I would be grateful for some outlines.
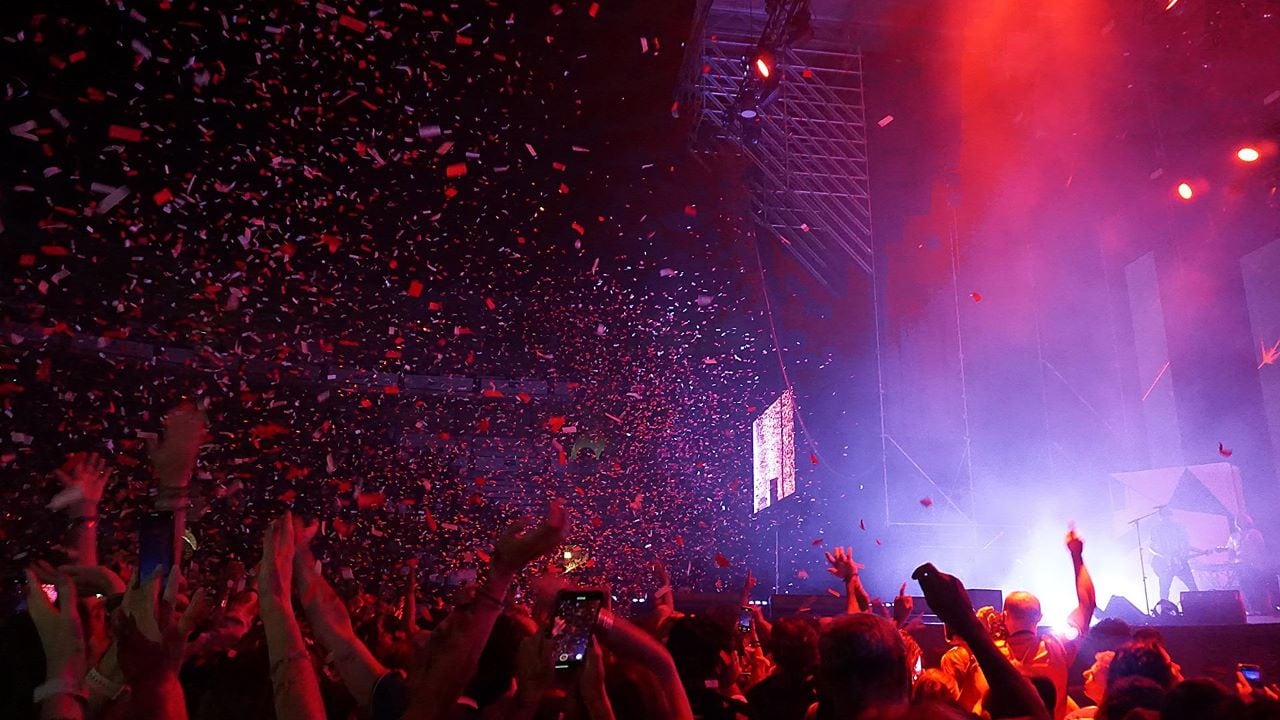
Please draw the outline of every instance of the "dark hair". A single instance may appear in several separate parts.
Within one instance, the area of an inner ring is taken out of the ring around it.
[[[1167,694],[1161,712],[1161,720],[1226,720],[1239,717],[1243,714],[1243,705],[1237,697],[1220,684],[1208,679],[1195,679],[1181,682]]]
[[[1146,677],[1135,676],[1123,678],[1114,684],[1108,684],[1105,698],[1100,705],[1096,717],[1100,720],[1122,720],[1134,710],[1159,710],[1165,701],[1166,689]]]
[[[793,674],[807,674],[818,664],[818,656],[819,632],[814,623],[809,619],[797,617],[780,618],[773,626],[769,645],[776,663],[783,671]]]
[[[1096,638],[1102,637],[1109,638],[1121,638],[1127,641],[1134,635],[1133,631],[1129,624],[1122,619],[1118,618],[1107,618],[1102,620],[1090,630],[1089,637]]]
[[[1148,645],[1154,647],[1165,647],[1165,641],[1162,634],[1158,629],[1148,626],[1144,626],[1133,631],[1132,637],[1133,643]]]
[[[910,669],[907,664],[905,644],[891,621],[866,613],[859,613],[836,618],[822,635],[819,645],[820,659],[818,678],[821,717],[856,716],[868,708],[885,703],[900,703],[908,700],[911,684]]]
[[[1108,688],[1124,678],[1139,677],[1149,679],[1166,690],[1172,687],[1174,682],[1173,670],[1163,653],[1154,647],[1145,644],[1129,643],[1117,650],[1109,669],[1107,679]]]

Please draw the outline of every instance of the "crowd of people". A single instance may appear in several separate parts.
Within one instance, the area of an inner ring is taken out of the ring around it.
[[[501,533],[475,582],[458,584],[446,595],[421,592],[422,567],[413,567],[392,593],[349,592],[312,547],[320,524],[285,511],[266,525],[257,566],[183,560],[191,479],[207,430],[205,416],[190,404],[168,412],[163,436],[149,449],[154,478],[147,502],[168,521],[160,552],[143,544],[100,559],[98,543],[99,507],[113,470],[100,456],[82,454],[57,473],[63,488],[49,505],[69,518],[70,533],[62,549],[34,548],[26,575],[26,608],[5,618],[0,640],[0,716],[7,718],[353,718],[626,718],[827,720],[841,718],[1280,718],[1280,688],[1238,676],[1236,688],[1183,676],[1158,632],[1109,619],[1091,627],[1097,600],[1077,533],[1066,535],[1079,603],[1071,621],[1080,634],[1069,640],[1041,631],[1040,601],[1028,592],[1010,593],[1001,610],[973,607],[962,581],[925,563],[913,573],[931,610],[945,625],[951,645],[937,667],[923,667],[923,653],[913,637],[913,603],[904,585],[891,605],[874,601],[863,586],[851,549],[827,552],[828,570],[844,584],[845,613],[828,619],[806,613],[769,619],[749,600],[755,580],[748,574],[740,594],[703,613],[681,612],[663,565],[654,564],[652,588],[643,612],[629,613],[608,603],[568,618],[563,598],[583,593],[557,562],[571,523],[566,503],[555,499],[538,523],[515,522]],[[1070,667],[1088,650],[1095,656],[1083,674],[1083,697],[1072,697]],[[561,642],[584,616],[589,638],[576,658]]]

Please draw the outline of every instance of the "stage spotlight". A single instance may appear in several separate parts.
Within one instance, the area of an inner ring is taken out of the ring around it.
[[[1193,187],[1190,184],[1183,182],[1178,185],[1176,191],[1179,197],[1184,200],[1191,200],[1194,195]]]
[[[774,74],[776,62],[773,53],[767,49],[761,48],[756,54],[753,65],[760,78],[767,80]]]
[[[1260,153],[1255,147],[1246,146],[1239,149],[1236,154],[1237,158],[1242,161],[1248,163],[1256,162],[1260,157]]]

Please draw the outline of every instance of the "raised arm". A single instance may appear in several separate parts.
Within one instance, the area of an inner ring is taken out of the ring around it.
[[[861,583],[858,570],[863,566],[852,560],[852,548],[835,547],[834,551],[825,553],[829,566],[828,571],[842,580],[845,586],[846,594],[846,613],[867,612],[871,606],[870,597]]]
[[[668,713],[665,717],[675,720],[693,720],[693,713],[673,660],[667,650],[653,638],[623,619],[606,610],[601,612],[593,633],[603,646],[619,657],[650,671],[656,679],[667,706]]]
[[[929,606],[940,619],[968,644],[987,680],[990,690],[984,708],[995,718],[1032,718],[1036,720],[1049,720],[1050,716],[1034,687],[999,650],[974,612],[967,591],[959,579],[939,571],[931,564],[925,564],[916,569],[912,577],[919,582]]]
[[[1083,638],[1088,632],[1093,615],[1097,607],[1096,591],[1092,580],[1083,558],[1083,541],[1072,527],[1066,537],[1066,544],[1072,559],[1078,605],[1071,618],[1071,623],[1079,632],[1079,637]]]
[[[295,549],[294,526],[291,514],[286,513],[269,525],[264,538],[260,580],[260,613],[265,630],[276,719],[281,720],[307,720],[324,717],[325,712],[316,675],[293,610],[291,590]]]
[[[98,510],[105,486],[112,472],[103,458],[96,454],[88,453],[68,458],[67,470],[60,469],[54,472],[64,489],[57,494],[49,504],[50,509],[66,511],[70,522],[65,546],[73,553],[75,565],[94,566],[98,564],[97,541]]]
[[[27,571],[27,598],[30,617],[36,627],[46,659],[46,679],[35,691],[35,700],[40,706],[41,718],[45,720],[79,720],[86,717],[87,692],[84,686],[85,664],[85,641],[77,607],[77,588],[69,576],[58,574],[53,578],[58,594],[57,606],[45,594],[40,580],[32,570]]]
[[[477,592],[472,604],[454,612],[438,627],[426,649],[426,656],[415,670],[411,683],[412,705],[405,717],[409,720],[433,720],[446,717],[475,671],[482,651],[499,614],[503,611],[508,591],[518,571],[532,561],[556,549],[561,543],[567,530],[567,515],[561,501],[553,499],[546,519],[535,530],[524,532],[522,523],[513,524],[497,543],[485,583]]]
[[[294,519],[295,553],[293,559],[293,581],[305,615],[319,643],[328,652],[349,692],[362,708],[370,707],[376,683],[389,672],[372,654],[355,633],[346,606],[320,572],[309,542],[319,527],[318,522],[308,526]]]
[[[174,542],[174,558],[182,558],[181,545],[185,530],[186,512],[190,505],[190,482],[200,448],[208,439],[207,420],[204,414],[189,402],[184,402],[169,411],[163,419],[164,437],[149,448],[157,482],[155,501],[156,510],[173,512]]]

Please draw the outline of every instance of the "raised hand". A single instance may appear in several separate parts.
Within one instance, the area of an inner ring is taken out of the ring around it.
[[[492,568],[497,573],[514,574],[526,565],[539,557],[555,550],[563,541],[567,533],[569,524],[568,516],[562,500],[554,499],[550,503],[547,515],[539,525],[529,532],[524,530],[525,523],[521,520],[511,524],[497,543],[492,558]]]
[[[87,595],[96,594],[107,596],[117,595],[126,591],[126,585],[123,579],[110,569],[99,565],[62,565],[57,569],[70,577],[74,582],[79,591]]]
[[[904,625],[910,617],[914,608],[914,601],[912,597],[906,594],[906,581],[901,586],[898,594],[893,603],[893,619],[896,625],[900,627]]]
[[[843,582],[847,583],[857,576],[858,570],[864,566],[853,561],[851,547],[847,548],[836,546],[833,551],[824,553],[830,567],[827,568],[828,572],[840,578]]]
[[[118,638],[118,652],[120,666],[130,684],[162,685],[175,682],[185,654],[187,636],[196,623],[198,613],[207,608],[203,590],[197,591],[188,605],[187,612],[180,616],[176,611],[175,605],[182,574],[175,568],[170,573],[161,593],[161,574],[158,569],[146,580],[136,577],[125,593],[121,608],[122,617],[119,623]]]
[[[758,581],[748,568],[740,593],[740,605],[745,606],[749,605],[750,596],[753,590],[757,586]]]
[[[65,510],[74,517],[95,517],[106,484],[112,472],[105,459],[94,453],[75,454],[68,458],[67,469],[57,469],[55,475],[64,487],[47,505],[50,510]]]
[[[670,575],[664,563],[660,560],[655,559],[652,563],[651,567],[655,580],[659,587],[665,587],[670,585]]]
[[[1082,555],[1084,543],[1073,525],[1068,531],[1065,537],[1065,543],[1067,548],[1073,557]]]
[[[168,412],[163,419],[164,435],[163,440],[150,444],[150,455],[161,489],[184,490],[189,482],[200,447],[209,440],[206,415],[189,402],[183,402]]]
[[[50,600],[41,586],[42,580],[34,570],[28,569],[26,573],[28,586],[27,597],[29,613],[35,625],[45,653],[48,679],[64,679],[78,687],[84,677],[86,661],[85,639],[77,610],[77,589],[70,577],[64,574],[56,574],[50,579],[57,589],[57,606]]]
[[[295,524],[291,513],[287,512],[268,525],[263,542],[263,554],[259,574],[259,588],[263,610],[290,607],[296,543]]]

